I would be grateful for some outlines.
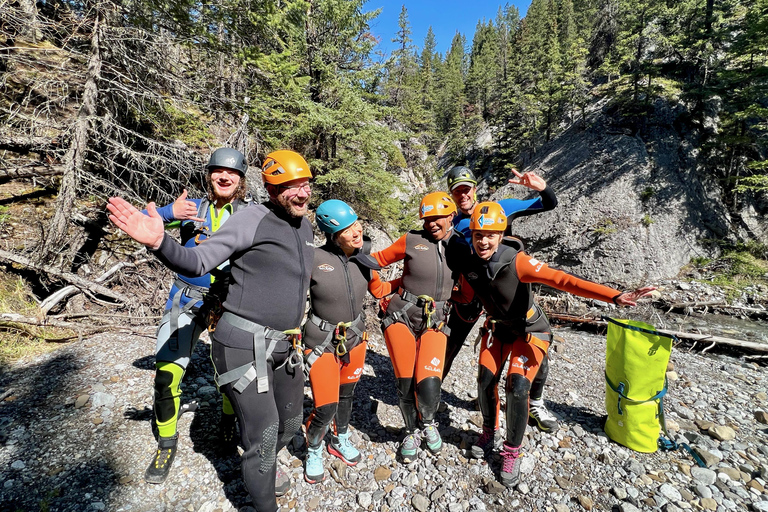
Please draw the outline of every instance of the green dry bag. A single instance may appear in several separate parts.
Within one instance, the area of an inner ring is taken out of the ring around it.
[[[667,391],[666,372],[674,337],[657,332],[653,326],[638,321],[620,320],[604,317],[608,322],[605,378],[606,382],[606,396],[605,403],[608,415],[605,425],[605,432],[614,441],[639,452],[651,453],[657,450],[663,423],[663,397]]]

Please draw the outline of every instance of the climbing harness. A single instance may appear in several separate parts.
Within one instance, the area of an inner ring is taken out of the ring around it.
[[[241,394],[255,379],[257,383],[257,390],[259,394],[269,390],[267,365],[272,362],[272,355],[278,342],[285,341],[290,342],[292,351],[284,363],[275,368],[276,370],[286,365],[290,368],[295,368],[303,364],[303,348],[301,330],[297,328],[280,331],[272,329],[250,321],[231,312],[224,312],[221,319],[234,327],[253,334],[254,361],[216,376],[216,382],[219,387],[234,382],[233,389]]]

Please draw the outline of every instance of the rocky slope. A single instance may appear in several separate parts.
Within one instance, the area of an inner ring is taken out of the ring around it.
[[[657,510],[768,511],[768,431],[765,424],[768,405],[768,380],[763,367],[726,357],[705,357],[680,350],[673,351],[669,393],[666,403],[669,425],[704,454],[710,467],[698,469],[684,451],[639,454],[610,441],[601,430],[604,407],[603,365],[605,337],[561,328],[552,352],[553,362],[545,400],[560,420],[560,429],[548,434],[528,427],[523,465],[524,482],[512,492],[496,484],[500,460],[478,461],[467,458],[467,449],[479,434],[480,415],[474,408],[476,355],[465,346],[443,388],[447,409],[438,416],[445,446],[438,458],[422,453],[416,462],[406,466],[394,460],[401,423],[392,371],[381,336],[374,329],[364,377],[358,387],[352,423],[355,440],[366,456],[356,468],[348,468],[326,457],[326,481],[314,486],[302,481],[302,437],[278,457],[292,476],[292,489],[279,502],[283,510],[312,511],[476,511]],[[219,402],[213,382],[207,342],[199,344],[184,383],[183,402],[197,401],[199,409],[180,418],[180,449],[170,478],[162,485],[145,484],[142,475],[156,444],[150,430],[154,340],[149,329],[144,336],[105,334],[68,345],[52,353],[13,365],[0,380],[0,510],[80,510],[228,512],[247,504],[237,453],[219,448],[216,430]],[[306,388],[305,411],[312,405]]]
[[[544,147],[525,166],[524,170],[540,173],[557,192],[559,205],[554,211],[516,221],[514,229],[542,259],[594,280],[633,284],[655,279],[672,277],[695,257],[717,255],[718,247],[713,241],[757,240],[768,244],[768,205],[746,199],[736,206],[737,214],[733,216],[723,201],[724,194],[719,183],[699,167],[697,144],[693,133],[684,130],[686,111],[681,105],[659,101],[642,138],[617,125],[616,120],[605,113],[606,101],[590,106],[585,123],[573,126]],[[492,200],[506,197],[533,198],[527,189],[506,184],[492,194]]]

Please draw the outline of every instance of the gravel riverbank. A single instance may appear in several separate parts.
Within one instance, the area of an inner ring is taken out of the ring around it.
[[[445,411],[438,416],[445,445],[438,457],[423,453],[407,467],[394,460],[402,420],[397,405],[393,374],[380,333],[373,332],[365,373],[357,390],[352,423],[354,440],[366,457],[353,469],[326,458],[326,481],[309,486],[302,478],[303,449],[300,437],[278,457],[291,474],[293,488],[278,501],[285,511],[416,511],[531,510],[547,511],[586,510],[657,510],[768,511],[768,417],[768,377],[763,366],[729,357],[700,355],[674,349],[671,360],[670,392],[665,401],[669,425],[705,454],[709,467],[702,470],[684,451],[639,454],[608,440],[603,431],[605,336],[557,328],[558,340],[552,351],[552,363],[545,401],[561,422],[558,431],[544,434],[530,427],[526,435],[522,485],[510,492],[497,483],[499,460],[481,461],[467,459],[467,450],[480,432],[481,416],[474,408],[476,362],[471,346],[464,348],[444,386]],[[223,452],[215,441],[219,405],[206,343],[200,343],[184,382],[183,402],[197,401],[199,409],[180,418],[180,447],[170,477],[162,486],[144,483],[143,472],[156,445],[150,429],[154,342],[151,330],[145,335],[104,334],[61,347],[58,351],[8,367],[0,379],[0,510],[75,510],[230,512],[247,503],[236,452]],[[308,412],[312,402],[306,397],[304,409]]]

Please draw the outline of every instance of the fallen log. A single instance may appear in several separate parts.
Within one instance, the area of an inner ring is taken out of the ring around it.
[[[734,339],[706,334],[689,333],[680,331],[674,331],[662,329],[654,329],[663,334],[697,342],[708,342],[712,344],[704,350],[708,350],[715,345],[727,345],[755,351],[768,353],[768,344]],[[582,323],[600,327],[607,327],[608,324],[599,317],[581,317],[577,316],[546,312],[547,316],[552,320],[573,323]]]
[[[46,316],[52,308],[62,300],[76,294],[81,293],[82,290],[78,287],[74,285],[68,285],[52,294],[41,301],[40,308]],[[143,259],[134,263],[124,262],[117,263],[94,281],[94,283],[102,283],[119,270],[126,267],[135,267],[148,261],[148,259]]]
[[[48,327],[77,331],[78,335],[54,339],[46,339],[45,341],[59,342],[77,338],[87,337],[95,334],[108,331],[113,332],[125,332],[133,334],[143,335],[144,334],[124,324],[112,324],[108,323],[103,325],[76,323],[63,321],[48,317],[41,318],[26,316],[14,313],[0,313],[0,327],[14,327],[18,328],[17,324],[26,325],[43,328]],[[30,334],[34,334],[25,329],[21,329]],[[93,315],[96,316],[107,316],[105,315]],[[154,325],[150,328],[154,329]]]
[[[63,166],[51,166],[43,164],[30,164],[24,167],[10,170],[0,173],[0,184],[3,184],[12,181],[24,179],[39,178],[45,178],[62,175],[64,170]],[[39,166],[40,170],[36,170]]]
[[[122,303],[131,303],[132,301],[127,297],[97,283],[91,282],[74,274],[67,272],[61,272],[49,266],[42,264],[38,264],[26,257],[3,250],[0,250],[0,260],[11,263],[18,264],[33,270],[51,275],[70,283],[79,289],[83,290],[87,290],[96,295],[101,295],[112,299]]]

